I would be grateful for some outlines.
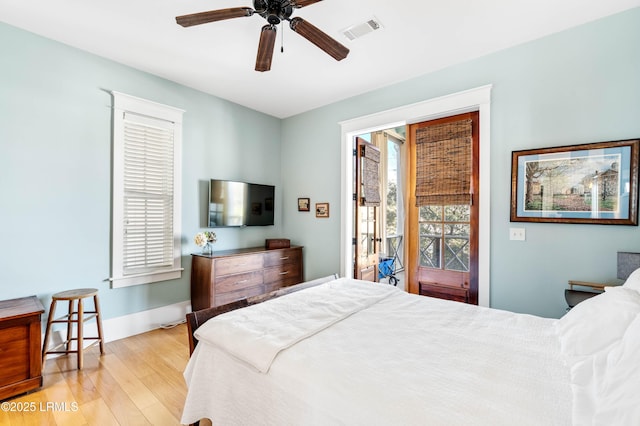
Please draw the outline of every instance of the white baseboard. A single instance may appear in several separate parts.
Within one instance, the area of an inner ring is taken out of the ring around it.
[[[163,326],[175,324],[184,321],[186,314],[191,312],[191,305],[190,301],[184,301],[178,303],[131,314],[102,321],[104,342],[110,342],[160,328]],[[65,340],[66,330],[66,326],[55,330],[51,333],[49,346],[50,348]],[[97,326],[95,320],[91,320],[84,324],[83,337],[97,337]],[[82,346],[87,346],[94,342],[90,339]],[[76,336],[75,328],[75,324],[72,336]]]
[[[184,320],[187,313],[191,311],[191,305],[190,301],[186,301],[149,310],[135,313],[120,317],[113,318],[103,321],[103,332],[105,342],[117,340],[160,328],[162,326],[168,324],[173,324]],[[86,324],[91,325],[95,328],[95,321]]]

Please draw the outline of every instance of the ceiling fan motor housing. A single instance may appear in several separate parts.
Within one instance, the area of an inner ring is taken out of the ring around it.
[[[256,12],[267,20],[272,25],[277,25],[283,20],[287,20],[293,12],[293,7],[290,0],[254,0],[254,8]]]

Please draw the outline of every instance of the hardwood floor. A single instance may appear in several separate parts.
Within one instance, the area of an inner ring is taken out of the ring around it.
[[[33,425],[178,425],[186,395],[186,385],[182,375],[189,357],[186,325],[182,324],[168,330],[160,329],[105,344],[105,354],[101,356],[98,347],[91,348],[85,354],[83,370],[78,371],[73,355],[47,359],[44,370],[44,385],[40,390],[5,401],[0,412],[0,426]]]

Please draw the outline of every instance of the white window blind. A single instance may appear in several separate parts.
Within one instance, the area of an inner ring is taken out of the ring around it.
[[[114,141],[113,210],[113,251],[112,274],[113,288],[179,278],[181,269],[180,226],[180,183],[181,121],[182,111],[169,107],[118,93],[114,93]]]

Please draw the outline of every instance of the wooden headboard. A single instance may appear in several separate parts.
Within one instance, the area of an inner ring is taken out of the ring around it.
[[[196,329],[209,319],[221,314],[279,297],[334,280],[338,278],[338,274],[334,274],[325,277],[287,287],[284,287],[272,292],[232,302],[221,306],[208,308],[186,314],[186,321],[189,337],[189,350],[191,355],[194,351],[198,341],[194,336]]]

